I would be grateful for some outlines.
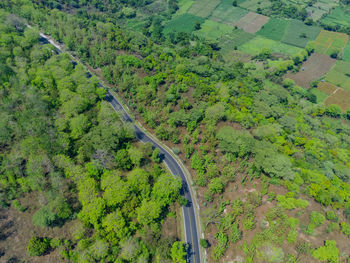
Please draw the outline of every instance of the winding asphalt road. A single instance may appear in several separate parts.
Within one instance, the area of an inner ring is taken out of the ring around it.
[[[174,176],[178,176],[181,178],[183,186],[181,194],[188,200],[187,206],[182,206],[185,232],[185,240],[188,245],[187,262],[192,263],[200,263],[201,259],[199,243],[198,227],[194,209],[195,209],[193,200],[185,173],[175,158],[164,148],[139,128],[119,101],[110,93],[109,89],[101,84],[107,91],[106,99],[113,107],[116,111],[122,114],[122,117],[125,122],[132,124],[135,131],[136,138],[143,142],[149,142],[153,144],[153,146],[160,149],[160,154],[162,159]],[[62,51],[62,47],[49,37],[40,32],[41,42],[51,43],[58,51],[60,54]],[[72,55],[71,56],[74,62],[77,63]]]

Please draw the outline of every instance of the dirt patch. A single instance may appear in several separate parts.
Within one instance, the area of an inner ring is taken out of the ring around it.
[[[29,239],[33,236],[45,237],[63,239],[71,239],[71,231],[77,220],[68,221],[61,227],[44,228],[32,226],[32,216],[37,210],[36,204],[39,197],[39,193],[31,193],[20,199],[21,204],[28,209],[24,212],[20,212],[12,207],[8,209],[0,209],[0,231],[1,235],[0,242],[0,248],[5,254],[1,257],[0,255],[0,262],[23,262],[30,263],[65,262],[61,258],[58,248],[47,255],[36,257],[30,257],[27,253],[27,246]]]
[[[327,82],[319,82],[318,85],[317,89],[329,95],[333,94],[338,88],[337,86]]]
[[[350,108],[350,92],[341,88],[337,88],[325,101],[325,103],[327,106],[333,104],[339,105],[343,111],[345,111]]]
[[[296,84],[305,88],[310,88],[310,84],[314,81],[320,78],[326,74],[332,67],[335,64],[336,60],[331,58],[326,55],[317,53],[313,53],[309,58],[309,59],[302,64],[301,69],[298,73],[294,74],[295,73],[288,73],[284,78],[289,78],[294,80]]]
[[[236,21],[235,26],[249,33],[253,34],[260,30],[261,29],[263,25],[267,23],[269,19],[269,17],[258,14],[253,12],[250,12],[242,18],[237,22]]]

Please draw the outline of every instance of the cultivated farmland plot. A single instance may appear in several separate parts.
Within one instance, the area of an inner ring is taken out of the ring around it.
[[[185,32],[189,33],[193,31],[194,27],[197,22],[203,22],[204,19],[200,17],[190,14],[186,13],[175,17],[165,25],[164,30],[164,34],[168,34],[174,32]]]
[[[267,0],[244,0],[246,1],[242,1],[239,5],[241,7],[252,11],[255,12],[257,11],[257,8],[266,9],[270,8],[271,4],[271,1]]]
[[[343,60],[350,62],[350,43],[348,40],[348,42],[344,49],[342,57]]]
[[[220,0],[196,0],[193,4],[188,11],[188,13],[205,18],[211,15],[211,14],[216,7],[220,4]]]
[[[253,34],[260,30],[262,26],[268,22],[269,18],[269,17],[258,14],[253,12],[249,12],[248,14],[243,17],[238,21],[237,21],[235,25],[239,28],[242,29],[247,32]]]
[[[219,45],[221,48],[221,53],[225,55],[240,46],[252,39],[254,38],[254,35],[246,32],[240,29],[234,29],[233,31],[228,34],[223,35],[219,40]]]
[[[324,30],[321,31],[321,32],[315,40],[314,42],[315,44],[315,51],[323,54],[330,55],[334,52],[338,52],[336,53],[342,52],[344,48],[348,41],[348,35],[344,33],[333,32]]]
[[[335,104],[339,105],[342,109],[344,111],[345,111],[350,108],[350,92],[327,82],[319,82],[317,90],[319,91],[326,95],[326,97],[324,101],[327,106],[331,104]]]
[[[308,89],[309,88],[311,83],[316,80],[325,75],[332,67],[335,64],[336,60],[329,57],[329,56],[322,54],[317,53],[313,53],[306,62],[303,63],[300,71],[296,74],[290,73],[285,76],[287,78],[293,79],[296,83],[298,85]]]
[[[315,39],[319,34],[321,30],[321,28],[316,26],[310,26],[306,25],[302,22],[297,20],[289,20],[288,23],[285,33],[282,39],[282,42],[300,47],[304,48],[308,42]]]
[[[325,79],[327,81],[345,89],[345,90],[350,91],[350,63],[345,61],[340,61],[338,60],[331,70],[326,74]]]
[[[282,40],[283,37],[286,29],[288,25],[288,21],[284,19],[275,18],[271,17],[267,23],[257,32],[257,34],[265,37],[268,38],[278,41]]]
[[[323,22],[327,24],[345,26],[345,27],[350,26],[350,13],[339,7],[335,7],[331,12],[331,13],[321,20]]]
[[[231,33],[234,29],[233,27],[229,25],[216,22],[208,19],[201,25],[201,29],[200,30],[195,32],[196,35],[201,36],[205,38],[212,39],[217,39],[222,36]]]
[[[237,7],[232,6],[232,1],[223,0],[217,7],[213,12],[210,18],[212,20],[222,23],[228,24],[234,26],[236,22],[246,15],[249,12],[247,10]]]
[[[300,48],[293,46],[288,45],[280,42],[265,38],[261,36],[257,36],[245,44],[244,44],[238,48],[240,51],[245,52],[252,55],[257,55],[264,49],[268,49],[273,53],[277,53],[287,55],[294,55],[300,52],[301,50]]]

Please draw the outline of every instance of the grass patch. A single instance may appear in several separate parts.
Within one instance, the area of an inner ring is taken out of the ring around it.
[[[194,27],[197,22],[203,22],[204,20],[203,18],[189,14],[183,14],[175,17],[165,25],[164,30],[164,34],[168,34],[172,32],[185,32],[189,33],[193,31]]]
[[[238,49],[242,51],[252,55],[256,55],[260,53],[263,48],[267,48],[268,49],[273,53],[278,53],[286,55],[293,55],[298,53],[302,50],[300,48],[292,46],[273,40],[265,38],[261,36],[257,36],[248,42],[239,47]]]
[[[288,21],[283,19],[275,18],[271,17],[269,21],[257,32],[257,34],[265,37],[268,38],[278,41],[282,40],[283,36],[288,25]]]
[[[220,0],[199,0],[195,1],[188,11],[188,13],[205,18],[211,15],[211,14],[216,7],[220,4]]]
[[[350,26],[350,13],[339,7],[337,7],[330,11],[332,12],[320,21],[324,23],[333,26],[337,25],[346,27]]]
[[[321,32],[315,40],[315,51],[323,54],[330,55],[334,52],[338,53],[342,51],[348,41],[348,35],[343,33],[332,32],[330,31],[322,30]]]
[[[313,94],[317,97],[317,103],[320,103],[325,101],[325,100],[328,96],[328,94],[318,89],[312,89],[311,92]]]
[[[219,40],[219,45],[221,48],[222,53],[225,54],[233,50],[234,50],[240,46],[254,38],[254,35],[246,32],[240,29],[234,29],[231,33],[223,35]]]
[[[345,89],[345,90],[350,91],[350,63],[345,61],[337,61],[330,71],[326,74],[325,79],[327,81]]]
[[[315,39],[319,34],[321,32],[321,28],[316,26],[308,26],[303,23],[303,22],[296,20],[290,20],[287,27],[284,35],[282,39],[282,42],[300,47],[304,48],[308,42]]]
[[[344,49],[342,59],[346,61],[350,62],[350,42],[348,42]]]
[[[175,15],[177,16],[178,15],[185,14],[193,4],[195,2],[192,0],[180,0],[178,3],[178,5],[179,9],[177,11]]]
[[[232,1],[224,0],[223,0],[220,5],[218,5],[212,14],[211,19],[212,20],[222,23],[233,25],[239,20],[247,14],[248,14],[248,11],[244,9],[237,7],[232,6]]]
[[[271,8],[270,7],[272,3],[268,0],[247,0],[239,4],[240,7],[256,12],[258,8],[265,9]]]
[[[207,20],[201,25],[201,29],[200,30],[195,32],[196,35],[201,36],[205,38],[212,39],[217,39],[226,34],[227,34],[231,33],[234,29],[232,26],[220,23],[211,20]]]

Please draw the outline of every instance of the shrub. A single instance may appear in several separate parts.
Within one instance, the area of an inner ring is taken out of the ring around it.
[[[238,241],[242,238],[242,233],[237,223],[234,223],[231,228],[229,235],[229,238],[230,242],[234,243]]]
[[[33,256],[39,256],[44,254],[49,249],[50,245],[50,239],[46,238],[34,237],[32,237],[29,241],[27,248],[28,255]]]
[[[332,211],[327,211],[326,214],[326,218],[331,221],[337,222],[339,221],[339,217],[338,216],[335,212],[331,210]]]
[[[204,248],[208,248],[209,246],[209,242],[205,239],[200,239],[200,245]]]
[[[33,225],[36,226],[47,227],[53,224],[56,219],[56,216],[54,212],[49,208],[45,206],[41,208],[33,215],[32,220]]]
[[[341,231],[346,235],[350,237],[350,224],[346,223],[347,222],[343,222],[339,225],[341,226]]]
[[[325,218],[321,213],[314,211],[312,213],[311,211],[310,218],[310,224],[314,224],[317,227],[323,224],[325,220]]]
[[[336,241],[332,240],[326,240],[325,242],[325,246],[320,247],[316,249],[312,252],[312,256],[317,259],[321,261],[327,261],[330,263],[339,263],[339,259],[340,253],[339,255],[339,250],[336,245]]]

